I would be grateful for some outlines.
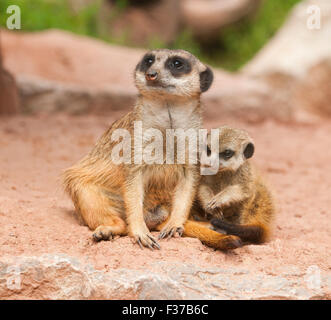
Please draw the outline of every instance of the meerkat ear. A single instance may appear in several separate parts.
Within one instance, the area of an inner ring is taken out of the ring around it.
[[[200,73],[200,86],[201,92],[203,92],[207,91],[210,87],[213,81],[213,74],[212,70],[208,67],[206,67],[206,70]]]
[[[248,159],[252,157],[254,153],[255,148],[253,143],[251,142],[249,142],[246,146],[243,153],[244,153],[245,158]]]

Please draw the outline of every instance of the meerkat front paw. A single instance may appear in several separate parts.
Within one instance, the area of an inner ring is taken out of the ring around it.
[[[170,221],[169,221],[160,232],[158,239],[169,238],[170,238],[176,235],[177,233],[180,237],[182,236],[184,231],[184,227],[181,225],[177,225],[174,223]]]
[[[221,208],[223,204],[222,199],[221,200],[218,196],[214,196],[208,203],[206,208],[208,212],[209,211],[212,211],[217,208]]]
[[[150,232],[148,230],[146,231],[143,230],[139,232],[140,231],[134,230],[136,231],[131,233],[131,234],[133,238],[143,250],[143,246],[147,247],[153,250],[154,248],[159,249],[160,249],[160,245],[158,243],[154,238]]]

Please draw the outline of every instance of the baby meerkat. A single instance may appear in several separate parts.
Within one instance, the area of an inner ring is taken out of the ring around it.
[[[183,164],[176,161],[172,164],[165,163],[165,156],[157,163],[149,164],[141,160],[140,153],[149,142],[149,129],[158,129],[162,134],[161,143],[165,147],[166,129],[199,129],[201,125],[200,94],[208,90],[213,80],[213,73],[209,68],[187,51],[161,49],[148,52],[137,65],[134,73],[135,84],[139,91],[139,95],[134,110],[112,124],[99,140],[88,155],[64,173],[64,186],[74,203],[76,209],[90,229],[94,230],[93,236],[95,240],[107,240],[116,235],[131,235],[140,246],[159,248],[158,243],[150,233],[151,229],[162,229],[159,238],[174,236],[177,232],[181,236],[192,205],[199,176],[197,165],[186,162]],[[125,129],[130,135],[131,162],[115,163],[111,157],[112,150],[117,144],[113,135],[117,129]],[[140,145],[136,142],[135,130],[139,122],[143,138]]]
[[[211,156],[211,161],[209,165],[215,161],[218,162],[219,169],[216,175],[208,175],[202,176],[198,190],[197,198],[201,209],[200,214],[209,216],[211,223],[215,230],[239,237],[243,242],[261,243],[267,240],[269,233],[269,226],[274,213],[273,201],[270,193],[260,177],[251,165],[248,159],[252,158],[254,151],[254,143],[245,130],[235,129],[225,126],[219,127],[219,153]],[[207,154],[211,155],[211,139],[209,134],[208,141]]]

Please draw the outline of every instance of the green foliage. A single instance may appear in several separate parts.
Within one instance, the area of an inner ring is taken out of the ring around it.
[[[233,26],[226,28],[220,35],[218,43],[212,48],[203,52],[203,57],[208,60],[211,64],[231,70],[236,70],[251,59],[268,41],[276,32],[283,23],[292,7],[302,0],[264,0],[259,10],[255,16]]]
[[[116,8],[119,10],[125,10],[128,6],[128,0],[116,0],[115,3]]]
[[[175,41],[172,46],[172,48],[178,48],[186,50],[190,52],[196,56],[201,57],[202,53],[202,48],[199,44],[194,38],[191,31],[187,29],[180,33]]]
[[[80,34],[98,37],[97,26],[97,19],[100,3],[100,1],[96,1],[86,7],[78,12],[76,12],[71,8],[66,0],[0,0],[0,26],[6,26],[7,15],[6,12],[8,5],[18,5],[21,10],[21,18],[22,30],[27,31],[37,31],[52,28],[56,28],[65,30]]]
[[[180,33],[170,48],[181,48],[189,51],[196,55],[213,66],[222,67],[229,70],[237,70],[254,56],[275,33],[283,23],[289,11],[299,0],[263,0],[263,4],[255,15],[233,26],[228,27],[221,32],[218,39],[211,44],[200,45],[194,38],[189,30],[185,30]],[[97,0],[77,13],[70,7],[67,0],[0,0],[0,25],[5,26],[8,15],[6,12],[8,6],[14,4],[18,5],[21,9],[21,13],[22,29],[26,31],[34,31],[55,28],[67,30],[79,34],[91,36],[99,38],[109,42],[125,45],[130,45],[127,40],[127,34],[128,30],[123,30],[123,35],[117,38],[115,38],[101,30],[98,26],[98,20],[101,0]],[[112,14],[118,14],[128,6],[128,0],[116,0],[115,5],[116,10]],[[149,42],[149,48],[161,48],[166,46],[160,40],[154,37]]]

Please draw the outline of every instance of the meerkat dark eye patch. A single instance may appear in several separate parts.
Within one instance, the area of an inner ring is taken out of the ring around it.
[[[167,59],[165,63],[165,68],[169,70],[174,77],[177,77],[182,75],[187,74],[191,72],[192,68],[191,64],[189,60],[182,57],[176,56],[175,56]]]
[[[200,88],[201,92],[203,92],[207,91],[210,87],[213,81],[213,73],[212,71],[208,66],[207,69],[204,71],[200,73]]]
[[[234,151],[229,149],[226,149],[226,150],[220,153],[219,152],[219,157],[225,159],[223,160],[227,160],[229,159],[234,155]]]
[[[245,146],[244,155],[246,159],[248,159],[252,157],[254,153],[255,148],[253,143],[248,143],[246,147]]]
[[[136,70],[138,70],[142,72],[145,72],[151,67],[155,60],[155,56],[152,54],[146,54],[141,61],[136,67]]]

